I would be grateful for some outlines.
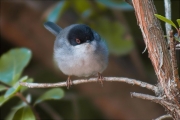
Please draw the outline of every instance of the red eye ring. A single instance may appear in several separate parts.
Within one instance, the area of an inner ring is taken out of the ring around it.
[[[76,39],[76,43],[80,44],[81,42],[77,37]]]

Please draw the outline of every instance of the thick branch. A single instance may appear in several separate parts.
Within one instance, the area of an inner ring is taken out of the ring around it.
[[[157,91],[157,87],[148,83],[133,79],[121,77],[104,77],[104,81],[115,82],[115,81],[118,82],[123,82],[133,85],[135,85],[146,88],[150,90],[151,90],[156,93]],[[52,83],[32,83],[20,82],[20,85],[29,87],[30,88],[41,88],[56,87],[61,87],[66,86],[66,82]],[[97,78],[91,78],[89,79],[74,80],[73,79],[72,84],[75,85],[83,83],[93,82],[97,82]]]
[[[142,32],[145,44],[146,44],[147,48],[149,54],[148,54],[153,66],[158,79],[159,85],[159,90],[161,90],[161,96],[163,96],[163,100],[161,101],[161,105],[163,105],[173,117],[175,119],[179,120],[180,118],[180,104],[177,102],[180,100],[180,96],[179,91],[176,84],[174,84],[173,69],[171,63],[171,57],[168,48],[167,43],[163,35],[164,35],[163,31],[157,18],[153,15],[157,13],[157,12],[153,2],[153,0],[132,0],[136,15],[138,23],[139,26]],[[147,96],[143,98],[145,99],[149,99],[149,100],[153,97],[147,97]]]
[[[171,62],[171,58],[168,49],[166,41],[163,35],[163,31],[162,30],[159,22],[155,16],[153,15],[157,13],[154,5],[152,0],[133,0],[133,5],[135,10],[138,23],[140,27],[148,50],[149,55],[149,59],[150,58],[159,82],[161,86],[163,91],[166,95],[169,100],[175,99],[177,91],[171,90],[170,86],[174,85],[172,84],[174,83],[170,80],[173,80],[173,76]]]

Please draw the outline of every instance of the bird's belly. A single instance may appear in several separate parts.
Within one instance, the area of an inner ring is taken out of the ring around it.
[[[69,58],[67,57],[63,59],[63,57],[58,63],[58,65],[60,69],[64,74],[69,75],[82,76],[83,76],[87,77],[95,74],[99,72],[101,73],[105,68],[106,66],[105,62],[101,61],[101,63],[99,63],[97,59],[91,59],[95,57],[90,56],[85,58],[86,57],[80,57],[76,56],[78,57],[71,57]]]

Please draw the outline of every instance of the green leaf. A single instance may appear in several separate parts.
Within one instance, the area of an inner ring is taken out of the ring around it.
[[[3,95],[1,96],[0,97],[0,106],[1,106],[11,98],[14,96],[11,96],[7,98],[3,97],[5,96]]]
[[[46,19],[46,21],[57,22],[58,19],[67,8],[69,5],[69,1],[65,0],[61,0],[63,1],[59,1],[56,5],[54,8],[53,6],[53,8],[49,14]]]
[[[125,31],[125,30],[122,25],[118,22],[114,21],[113,22],[105,18],[100,18],[102,19],[99,19],[92,24],[91,27],[98,32],[101,36],[103,38],[106,40],[110,53],[114,54],[115,55],[123,55],[127,54],[132,50],[134,46],[133,41],[124,37],[123,38]]]
[[[0,84],[0,92],[6,90],[8,88],[5,86]]]
[[[26,103],[21,101],[21,102],[11,109],[10,113],[9,113],[5,119],[6,120],[12,120],[14,116],[14,115],[17,111],[18,110],[23,107],[27,106],[27,104]]]
[[[90,17],[93,11],[91,10],[93,9],[88,9],[86,10],[81,14],[82,18],[86,18]]]
[[[23,48],[15,48],[17,49],[13,49],[4,54],[0,57],[0,81],[9,85],[13,85],[19,78],[23,70],[29,62],[31,57],[31,51],[29,49]]]
[[[35,105],[43,101],[47,100],[51,100],[52,99],[57,100],[61,99],[64,95],[64,91],[62,89],[58,88],[52,88],[54,89],[50,89],[50,90],[46,92],[37,99],[34,104]]]
[[[5,93],[5,95],[0,96],[0,106],[1,106],[11,98],[13,97],[16,92],[18,92],[18,90],[23,86],[20,86],[19,81],[22,82],[27,81],[25,80],[29,80],[27,78],[29,77],[25,76],[23,77],[12,87],[8,89]]]
[[[7,116],[6,116],[5,120],[12,120],[14,116],[14,114],[18,111],[16,110],[11,110]]]
[[[177,29],[176,25],[170,20],[163,16],[156,14],[154,14],[157,18],[167,23],[168,23]]]
[[[35,120],[35,117],[30,107],[26,106],[27,107],[23,107],[18,110],[17,111],[14,116],[13,119],[14,120]]]
[[[77,0],[73,1],[73,6],[74,6],[76,11],[81,14],[85,11],[90,8],[90,3],[86,0]]]
[[[19,91],[17,90],[19,90],[21,86],[20,86],[19,82],[23,82],[27,80],[28,78],[29,77],[25,76],[22,78],[17,82],[16,83],[15,85],[7,90],[4,96],[6,98],[13,95],[17,92]]]
[[[9,88],[5,94],[4,98],[5,97],[6,98],[16,93],[16,89],[12,87],[13,88]]]
[[[177,19],[177,22],[180,28],[180,19]]]

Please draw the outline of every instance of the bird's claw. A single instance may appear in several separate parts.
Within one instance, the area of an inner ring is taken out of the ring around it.
[[[68,84],[66,84],[67,88],[68,90],[69,88],[72,84],[72,82],[70,77],[69,75],[66,83]]]
[[[103,82],[104,78],[99,72],[98,75],[97,81],[99,81],[103,88]]]

